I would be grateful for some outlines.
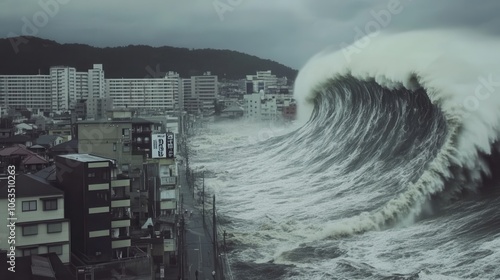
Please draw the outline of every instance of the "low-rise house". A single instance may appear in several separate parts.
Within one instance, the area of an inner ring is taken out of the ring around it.
[[[40,145],[48,149],[52,148],[53,147],[64,142],[64,138],[60,136],[56,135],[42,135],[36,139],[35,143],[38,145]]]
[[[4,148],[0,150],[0,170],[6,171],[7,166],[14,165],[16,169],[16,171],[20,171],[22,167],[22,163],[24,159],[28,156],[35,154],[26,148],[26,146],[19,144],[8,147]]]
[[[36,154],[32,154],[27,156],[26,156],[21,163],[21,170],[25,173],[31,173],[39,171],[49,166],[49,162],[44,158]]]
[[[32,134],[35,130],[36,132],[37,128],[36,125],[24,123],[20,123],[14,126],[16,131],[15,134]]]
[[[54,187],[47,181],[30,173],[16,176],[15,193],[15,206],[13,211],[0,211],[0,219],[6,222],[8,218],[16,218],[15,223],[15,227],[12,229],[6,226],[0,227],[0,250],[11,250],[10,246],[7,241],[7,236],[11,236],[10,230],[15,230],[15,248],[16,256],[28,256],[53,252],[57,254],[62,262],[66,264],[70,262],[70,247],[69,220],[65,218],[64,210],[65,204],[63,191]],[[9,186],[7,180],[0,180],[0,209],[8,209],[8,190]]]

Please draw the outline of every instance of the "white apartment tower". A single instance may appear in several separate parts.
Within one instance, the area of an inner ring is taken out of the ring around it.
[[[102,64],[94,64],[92,69],[88,69],[88,87],[89,91],[88,94],[89,98],[104,98],[105,96],[105,81],[104,72]]]
[[[65,111],[69,111],[76,102],[76,69],[72,67],[62,66],[56,66],[50,68],[51,87],[51,97],[52,103],[51,110],[54,112],[59,111],[63,112]]]
[[[51,77],[48,75],[0,75],[0,107],[7,108],[27,108],[31,110],[35,113],[48,112],[51,110]]]
[[[178,74],[174,72],[168,72],[164,78],[142,78],[112,79],[106,79],[106,97],[113,99],[113,107],[123,107],[139,109],[153,109],[164,110],[170,113],[174,112],[174,97],[178,95],[181,80]]]

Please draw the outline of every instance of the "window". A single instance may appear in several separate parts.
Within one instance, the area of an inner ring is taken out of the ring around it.
[[[23,236],[36,235],[38,234],[38,225],[27,225],[22,227]]]
[[[31,247],[33,248],[29,248],[23,249],[23,256],[27,256],[36,255],[38,254],[38,247]]]
[[[117,144],[115,141],[113,144],[113,151],[116,151],[117,149]]]
[[[52,253],[52,252],[57,254],[58,255],[62,255],[63,247],[62,245],[51,245],[53,246],[48,246],[48,253]]]
[[[42,203],[44,203],[44,211],[56,210],[58,209],[57,200],[58,199],[49,199],[51,200],[46,200]]]
[[[130,143],[123,143],[123,152],[130,152]]]
[[[31,201],[23,201],[22,204],[22,210],[23,212],[30,211],[36,211],[37,209],[37,201],[35,200]]]
[[[94,178],[96,176],[95,172],[89,172],[88,175],[89,178]]]
[[[60,223],[48,223],[47,226],[47,233],[55,233],[62,232],[62,223],[58,222]]]
[[[122,164],[122,168],[121,166],[122,172],[129,172],[129,164]]]
[[[130,134],[130,130],[127,128],[123,129],[122,130],[122,135],[125,136],[129,136]]]

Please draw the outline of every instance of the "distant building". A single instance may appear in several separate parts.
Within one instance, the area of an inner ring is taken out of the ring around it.
[[[53,252],[57,254],[63,263],[70,263],[70,228],[69,221],[65,216],[65,197],[63,191],[54,187],[46,180],[31,174],[29,175],[25,174],[16,177],[15,196],[16,194],[15,207],[15,219],[17,217],[15,231],[15,247],[17,256],[28,256]],[[0,205],[1,209],[7,209],[8,200],[7,199],[7,180],[0,180]],[[9,245],[6,241],[6,237],[9,236],[8,227],[4,226],[0,228],[0,249],[7,250]],[[4,210],[0,212],[0,218],[6,222],[8,212]]]
[[[106,97],[113,99],[113,106],[116,107],[140,109],[155,109],[164,111],[171,114],[174,110],[175,96],[177,96],[179,91],[180,79],[179,75],[174,72],[168,72],[164,78],[130,79],[106,79]]]
[[[8,108],[29,108],[34,111],[39,112],[50,112],[52,108],[52,92],[51,75],[0,75],[0,106]]]
[[[212,72],[206,72],[200,76],[193,76],[188,79],[182,79],[182,89],[184,105],[184,110],[190,113],[200,113],[202,112],[206,114],[215,112],[214,103],[218,94],[218,76],[210,74]]]
[[[48,149],[52,147],[60,144],[64,142],[64,138],[58,135],[41,135],[35,140],[35,144],[40,145]]]
[[[265,95],[262,89],[261,93],[245,95],[243,107],[245,111],[245,118],[250,119],[266,121],[278,120],[278,113],[276,99]]]
[[[85,72],[77,72],[76,68],[65,66],[54,66],[50,68],[48,75],[0,75],[0,106],[8,108],[29,108],[33,113],[38,114],[45,112],[66,112],[75,107],[76,101],[81,99],[85,100],[91,97],[101,98],[104,97],[104,72],[101,64],[94,64],[92,69]]]
[[[276,75],[272,74],[270,70],[265,71],[257,71],[255,75],[247,75],[243,85],[246,94],[250,94],[262,91],[262,90],[267,94],[291,94],[290,86],[287,86],[288,81],[286,77],[281,78],[277,78]]]
[[[86,103],[86,119],[93,120],[98,120],[105,119],[107,111],[109,111],[113,109],[113,99],[108,97],[100,98],[95,97],[93,98],[89,98]]]

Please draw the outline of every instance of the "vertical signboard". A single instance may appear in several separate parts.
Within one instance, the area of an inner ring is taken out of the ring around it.
[[[174,133],[172,132],[167,132],[166,135],[166,157],[169,158],[174,158],[175,156],[174,150],[175,148],[175,144]]]
[[[165,134],[153,134],[152,137],[152,142],[151,140],[152,147],[151,152],[152,150],[152,158],[166,158],[167,156],[167,135]]]

